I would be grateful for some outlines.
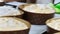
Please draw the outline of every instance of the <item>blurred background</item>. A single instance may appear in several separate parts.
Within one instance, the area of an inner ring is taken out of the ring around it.
[[[53,0],[5,0],[5,2],[10,2],[14,1],[23,2],[34,3],[47,3],[55,1]]]
[[[15,1],[22,2],[33,3],[56,3],[60,2],[60,0],[5,0],[5,2],[11,2]]]

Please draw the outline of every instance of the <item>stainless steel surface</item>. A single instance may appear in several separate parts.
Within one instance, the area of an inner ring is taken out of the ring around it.
[[[29,34],[41,34],[46,31],[47,31],[47,26],[45,25],[32,25],[31,29]]]

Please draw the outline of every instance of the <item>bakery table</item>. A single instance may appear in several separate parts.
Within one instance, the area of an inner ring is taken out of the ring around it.
[[[29,34],[41,34],[46,31],[47,31],[47,26],[45,25],[31,25],[31,28]],[[20,5],[21,5],[26,3],[18,2],[8,2],[10,3],[6,3],[9,4],[14,5],[18,7]],[[55,14],[54,18],[60,18],[60,14]]]

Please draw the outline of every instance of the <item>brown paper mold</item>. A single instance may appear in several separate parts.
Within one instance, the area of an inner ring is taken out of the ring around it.
[[[25,7],[32,5],[33,4],[23,4],[25,5],[20,5],[19,8],[21,10],[24,12],[24,19],[28,21],[32,24],[40,25],[44,25],[46,20],[54,17],[55,12],[53,13],[47,13],[49,14],[42,13],[38,13],[30,12],[22,9]],[[38,11],[38,10],[37,9],[37,11]]]

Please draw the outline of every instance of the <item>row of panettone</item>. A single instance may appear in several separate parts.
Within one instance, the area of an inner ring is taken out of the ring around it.
[[[6,0],[0,0],[0,34],[28,34],[30,29],[31,25],[29,22],[22,19],[21,19],[23,14],[25,13],[17,9],[10,6],[6,6],[6,3],[4,1]]]
[[[52,5],[46,4],[26,4],[22,5],[19,7],[21,11],[22,10],[24,12],[24,16],[23,14],[25,20],[29,21],[31,24],[38,25],[47,25],[48,29],[47,27],[47,33],[43,33],[46,34],[60,34],[60,18],[54,18],[55,13],[55,9],[50,6]]]
[[[19,6],[19,10],[10,6],[0,6],[0,32],[1,34],[29,34],[30,28],[31,27],[31,24],[34,24],[34,25],[45,25],[46,24],[48,26],[48,31],[47,32],[48,32],[48,34],[60,34],[60,27],[59,27],[60,19],[59,18],[53,18],[55,13],[55,10],[52,7],[50,7],[50,5],[47,4],[24,4]],[[56,22],[58,22],[57,24]],[[28,21],[30,21],[28,22]],[[48,21],[46,22],[46,21]],[[30,24],[30,23],[32,23]],[[52,19],[51,18],[52,18]]]
[[[0,34],[28,34],[30,29],[31,25],[29,22],[22,19],[22,15],[25,13],[23,12],[22,11],[17,9],[10,6],[0,6]]]

